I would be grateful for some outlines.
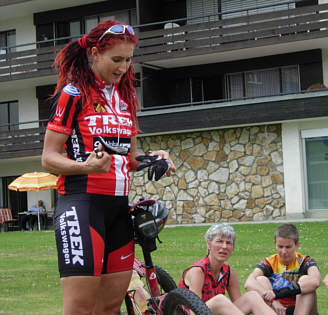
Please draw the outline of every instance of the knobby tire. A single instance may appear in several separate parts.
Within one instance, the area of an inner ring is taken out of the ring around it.
[[[161,294],[170,292],[172,290],[176,289],[177,287],[175,282],[169,274],[162,268],[158,266],[155,266],[155,269],[160,290]],[[135,315],[136,313],[134,310],[132,301],[131,301],[129,296],[126,293],[125,299],[125,303],[128,315]],[[147,285],[146,288],[149,292]],[[123,313],[121,312],[121,314],[125,314]]]
[[[163,304],[164,315],[185,315],[190,314],[182,307],[184,306],[188,308],[189,310],[193,311],[195,315],[213,315],[209,309],[199,296],[198,296],[193,292],[187,289],[177,288],[177,289],[170,291],[165,298]]]

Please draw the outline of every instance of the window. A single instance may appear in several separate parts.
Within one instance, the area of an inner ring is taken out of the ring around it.
[[[0,32],[0,54],[4,54],[15,51],[15,47],[12,47],[16,45],[16,32],[15,30],[12,30],[8,31]],[[11,46],[12,48],[10,48]]]
[[[132,25],[136,24],[136,14],[134,10],[126,11],[127,10],[124,10],[120,11],[112,12],[109,14],[105,14],[100,16],[96,16],[86,17],[85,20],[85,33],[89,33],[92,28],[96,26],[99,22],[109,19],[116,20],[126,24]]]
[[[37,34],[37,41],[39,42],[43,42],[38,45],[39,47],[43,47],[52,46],[53,44],[52,40],[53,40],[55,36],[54,31],[53,23],[50,23],[46,24],[38,25],[37,28],[36,32]]]
[[[267,12],[271,12],[288,9],[295,8],[295,3],[291,1],[271,0],[221,0],[221,12],[227,14],[223,14],[223,18],[229,18],[242,16],[247,15],[264,13]]]
[[[246,72],[245,75],[245,85],[246,89],[247,97],[259,97],[265,95],[276,95],[280,93],[280,88],[279,69],[271,69],[269,70],[258,71]]]
[[[219,7],[219,3],[218,0],[186,0],[187,13],[188,23],[191,24],[207,22],[218,20]]]
[[[69,21],[63,21],[56,23],[56,27],[55,38],[70,37],[74,40],[81,35],[82,31],[81,26],[81,21],[79,20],[73,20]],[[55,43],[59,45],[67,43],[70,39],[63,39],[65,40],[60,40]]]
[[[239,99],[245,97],[257,97],[293,93],[298,93],[300,90],[299,73],[298,66],[289,66],[287,67],[258,70],[238,73],[226,74],[226,83],[228,98],[233,99]]]
[[[114,19],[131,25],[136,24],[136,14],[135,10],[124,10],[120,11],[117,11],[100,15],[84,16],[80,18],[76,19],[50,22],[49,24],[42,24],[37,26],[37,41],[44,41],[54,39],[58,39],[64,37],[69,37],[75,39],[83,34],[87,34],[101,21],[108,19]],[[56,45],[60,45],[69,42],[70,39],[63,39],[55,42]],[[50,41],[51,42],[40,43],[39,46],[41,47],[45,47],[50,45],[54,45],[54,42]]]
[[[199,102],[212,101],[222,99],[222,78],[219,76],[212,76],[210,77],[194,77],[190,78],[190,91],[191,89],[190,101],[191,103],[195,102]]]
[[[328,187],[328,137],[318,137],[314,138],[305,138],[305,146],[307,178],[308,204],[308,210],[324,210],[328,208],[328,199],[327,195]]]
[[[11,101],[13,102],[0,103],[0,131],[5,131],[14,130],[18,129],[18,124],[19,120],[18,113],[18,101]]]

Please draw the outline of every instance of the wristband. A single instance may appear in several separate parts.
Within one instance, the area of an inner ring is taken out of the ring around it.
[[[291,283],[291,284],[286,287],[279,289],[274,289],[273,292],[275,293],[276,299],[280,299],[288,297],[292,297],[297,295],[301,293],[301,289],[299,284],[294,282]]]

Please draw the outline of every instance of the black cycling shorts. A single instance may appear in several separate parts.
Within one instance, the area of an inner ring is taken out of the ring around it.
[[[124,196],[110,196],[91,194],[73,194],[71,195],[59,195],[54,216],[54,225],[57,247],[59,272],[61,277],[72,276],[91,276],[130,270],[133,268],[134,254],[134,246],[132,221],[129,212],[128,197]]]
[[[286,309],[286,315],[293,315],[294,314],[295,306],[288,306]]]

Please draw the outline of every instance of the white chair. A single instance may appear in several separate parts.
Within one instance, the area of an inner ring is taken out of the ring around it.
[[[176,40],[174,41],[174,36],[183,35],[186,33],[182,31],[183,32],[175,32],[171,34],[167,34],[163,36],[166,37],[167,37],[173,40],[173,41],[168,41],[167,44],[168,45],[183,43],[186,41],[182,40]],[[165,30],[170,29],[180,28],[179,27],[181,26],[178,24],[173,22],[169,22],[165,24],[164,27]],[[171,52],[171,50],[168,50],[168,52]],[[185,48],[182,49],[185,50]]]

